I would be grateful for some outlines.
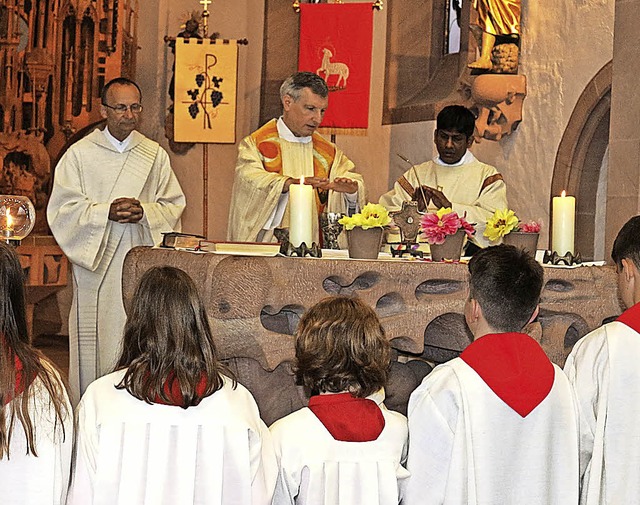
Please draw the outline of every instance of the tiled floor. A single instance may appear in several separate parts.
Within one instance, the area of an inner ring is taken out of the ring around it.
[[[63,335],[40,335],[34,339],[33,345],[37,348],[56,364],[66,377],[68,377],[69,359],[69,346],[68,337]]]

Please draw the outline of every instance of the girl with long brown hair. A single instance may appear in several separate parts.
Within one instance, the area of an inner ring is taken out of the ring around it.
[[[73,416],[66,390],[60,375],[52,363],[30,345],[27,327],[24,282],[24,274],[17,255],[11,246],[0,242],[0,484],[2,503],[8,505],[57,505],[65,503],[68,486],[73,438]]]
[[[192,503],[223,504],[270,504],[277,469],[269,433],[259,416],[258,408],[250,393],[233,379],[229,371],[220,363],[203,303],[191,278],[181,270],[167,266],[152,268],[142,276],[134,294],[124,332],[121,354],[115,371],[93,382],[86,391],[78,407],[77,457],[70,494],[69,504],[188,504]]]

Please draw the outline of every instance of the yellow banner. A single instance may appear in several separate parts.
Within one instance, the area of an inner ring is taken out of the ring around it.
[[[235,143],[237,65],[238,47],[235,40],[201,40],[177,38],[175,52],[175,75],[174,134],[176,142],[209,143]]]

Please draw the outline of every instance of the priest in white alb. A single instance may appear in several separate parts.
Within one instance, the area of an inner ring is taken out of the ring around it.
[[[381,197],[379,202],[390,211],[400,210],[404,201],[417,200],[420,211],[434,212],[443,207],[450,208],[461,216],[465,215],[468,222],[475,223],[477,231],[471,240],[477,247],[485,247],[490,244],[483,234],[487,222],[496,210],[508,208],[506,186],[502,176],[493,166],[478,161],[469,149],[473,143],[473,135],[475,124],[475,117],[471,111],[460,105],[446,106],[438,115],[434,139],[438,154],[436,158],[409,169],[396,181],[392,189]]]
[[[568,379],[559,367],[551,363],[539,344],[522,330],[536,316],[543,283],[543,268],[526,251],[511,246],[499,245],[480,250],[470,259],[470,293],[464,308],[465,319],[475,339],[459,357],[436,367],[410,397],[408,412],[410,438],[408,468],[411,473],[403,505],[480,504],[513,505],[576,504],[578,500],[578,413]]]
[[[580,441],[581,505],[625,504],[638,503],[640,495],[640,482],[637,477],[640,457],[640,369],[637,364],[640,359],[640,216],[634,216],[622,227],[613,245],[612,256],[617,268],[619,295],[627,309],[616,320],[606,324],[583,337],[574,347],[565,365],[565,370],[574,388],[578,402],[580,418]]]
[[[319,224],[318,215],[323,212],[352,213],[359,210],[365,204],[365,191],[362,177],[353,171],[354,165],[336,145],[326,140],[317,132],[328,104],[329,90],[324,80],[312,72],[299,72],[284,80],[280,92],[284,114],[278,119],[273,119],[244,139],[239,146],[228,225],[228,239],[232,241],[273,242],[275,227],[289,228],[289,186],[304,178],[304,183],[313,186],[315,198],[312,238],[319,244]]]
[[[185,206],[185,198],[176,177],[171,168],[168,153],[156,143],[135,130],[142,110],[140,89],[134,82],[124,78],[118,78],[109,82],[103,90],[101,112],[107,123],[105,130],[96,130],[69,148],[56,167],[53,187],[47,210],[47,219],[56,240],[73,266],[73,301],[69,319],[70,357],[69,379],[75,403],[91,381],[112,370],[117,356],[126,317],[122,299],[122,268],[125,255],[134,246],[159,244],[162,233],[179,229],[181,215]]]

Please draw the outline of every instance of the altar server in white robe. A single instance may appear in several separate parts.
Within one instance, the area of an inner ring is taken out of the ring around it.
[[[303,315],[297,330],[295,371],[297,380],[311,395],[309,405],[274,423],[270,428],[279,462],[279,473],[273,504],[398,505],[408,473],[404,466],[407,450],[407,420],[402,414],[388,410],[383,403],[390,358],[390,347],[380,323],[373,309],[357,298],[332,297],[319,302]]]
[[[47,211],[47,219],[56,240],[71,262],[73,270],[73,303],[69,318],[70,354],[70,383],[75,402],[91,381],[112,369],[116,359],[126,317],[122,300],[121,280],[124,257],[134,246],[159,244],[161,233],[179,229],[181,214],[185,206],[185,197],[171,168],[168,154],[159,145],[135,130],[142,110],[140,89],[133,81],[119,77],[109,82],[103,90],[101,112],[107,123],[104,131],[96,130],[70,147],[56,167],[53,188]]]
[[[502,176],[493,166],[478,161],[468,149],[472,146],[475,123],[475,118],[472,112],[463,106],[454,105],[445,107],[438,115],[434,139],[438,157],[409,169],[396,181],[392,189],[380,197],[379,203],[391,211],[400,210],[403,202],[417,199],[420,211],[436,212],[439,208],[451,208],[461,216],[466,215],[467,222],[476,223],[477,232],[471,239],[478,247],[485,247],[490,244],[483,234],[487,222],[496,210],[508,208],[506,186]]]
[[[628,221],[619,232],[612,249],[612,256],[617,268],[619,295],[627,309],[615,320],[595,330],[581,339],[574,347],[565,365],[565,371],[568,375],[577,396],[580,416],[580,447],[581,501],[582,505],[640,503],[640,481],[638,477],[638,466],[640,459],[640,375],[638,364],[640,357],[640,216],[635,216]]]
[[[30,345],[27,329],[22,267],[12,247],[0,242],[0,490],[0,502],[4,505],[64,505],[66,501],[72,453],[73,435],[73,412],[62,379],[52,363]]]
[[[178,505],[204,504],[211,505],[266,505],[270,503],[277,473],[277,466],[269,432],[259,416],[258,408],[251,394],[231,377],[230,373],[219,361],[203,303],[191,278],[184,271],[171,267],[155,267],[144,273],[134,293],[132,309],[125,328],[123,349],[115,372],[98,379],[89,386],[77,409],[77,456],[68,502],[73,505],[131,505],[135,504]]]
[[[324,80],[312,72],[299,72],[284,80],[280,92],[283,108],[283,116],[268,122],[240,143],[230,208],[228,228],[228,239],[234,241],[274,241],[274,229],[278,227],[289,228],[289,186],[304,177],[304,183],[314,187],[315,203],[313,207],[312,234],[313,240],[319,244],[318,215],[324,212],[351,214],[365,205],[365,191],[362,176],[354,171],[354,163],[334,144],[326,140],[316,131],[321,123],[328,104],[329,90]]]
[[[478,251],[469,262],[470,293],[464,307],[465,319],[475,339],[459,357],[438,366],[423,381],[410,398],[408,410],[410,439],[408,468],[411,473],[405,500],[405,505],[452,504],[460,505],[493,504],[507,505],[578,504],[578,422],[577,409],[568,379],[559,367],[551,363],[538,343],[521,331],[536,316],[543,280],[543,268],[524,251],[511,246],[499,245]]]

